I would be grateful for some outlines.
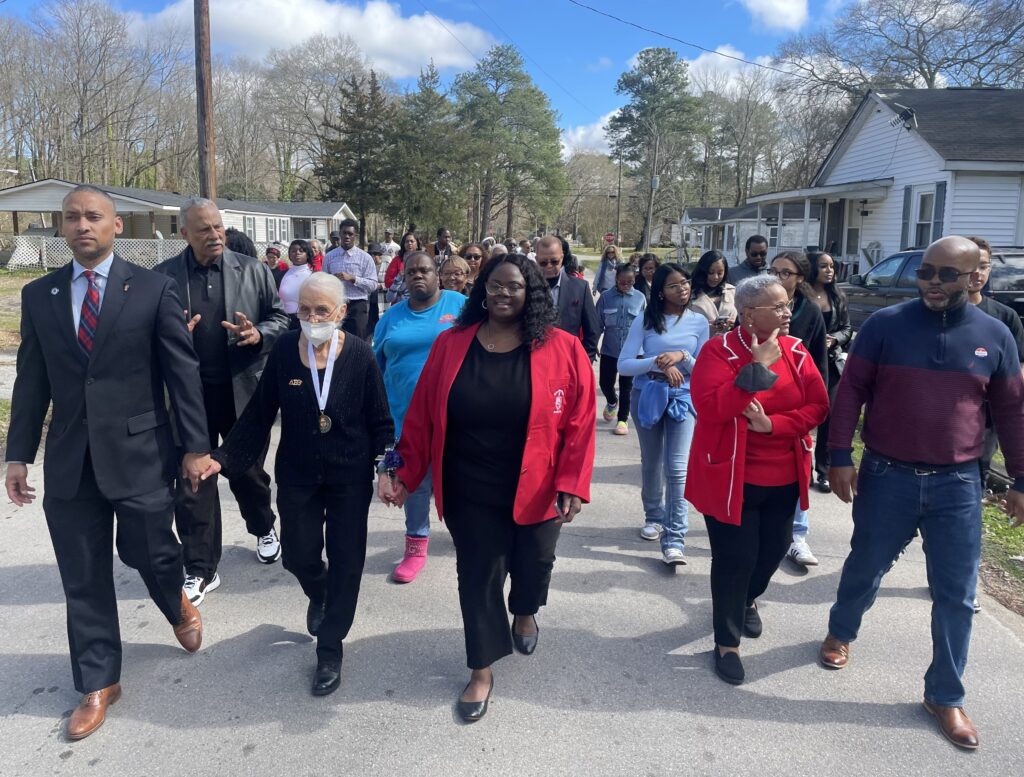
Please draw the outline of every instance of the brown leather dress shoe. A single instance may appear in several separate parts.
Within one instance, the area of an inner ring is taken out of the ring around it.
[[[936,718],[941,732],[945,738],[958,747],[971,750],[977,749],[979,745],[978,733],[972,722],[962,707],[948,707],[936,705],[924,699],[923,704],[928,712]]]
[[[104,722],[107,707],[115,703],[121,696],[121,687],[118,682],[105,688],[84,695],[70,717],[67,726],[67,737],[71,740],[79,740],[88,736],[98,729]]]
[[[819,652],[819,661],[823,667],[837,670],[846,667],[849,657],[849,643],[843,642],[839,640],[829,633],[821,645]]]
[[[198,609],[191,603],[183,591],[182,596],[181,618],[178,624],[174,626],[174,634],[178,641],[185,650],[191,653],[197,652],[200,648],[202,641],[202,621]]]

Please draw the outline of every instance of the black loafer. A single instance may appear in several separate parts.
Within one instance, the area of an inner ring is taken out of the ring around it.
[[[745,636],[752,638],[757,638],[762,634],[763,626],[756,604],[747,607],[744,615],[743,632]]]
[[[341,661],[320,661],[317,666],[312,685],[312,694],[316,696],[325,696],[335,691],[340,686],[340,677]]]
[[[827,477],[819,476],[817,480],[817,488],[821,493],[828,494],[832,492],[829,481],[828,481]]]
[[[742,663],[738,654],[732,652],[728,652],[722,655],[716,645],[713,649],[715,672],[723,681],[733,685],[739,685],[743,683],[745,678],[745,672]]]
[[[306,618],[308,633],[312,636],[316,636],[325,616],[326,603],[325,600],[317,600],[311,599],[308,604]]]
[[[477,702],[469,702],[461,700],[461,694],[456,705],[456,709],[459,716],[464,722],[468,723],[475,722],[483,718],[487,711],[494,684],[494,678],[492,673],[487,697],[483,701]]]
[[[531,655],[535,650],[537,646],[539,634],[539,626],[537,625],[536,616],[533,616],[534,624],[537,628],[537,633],[530,635],[521,635],[516,632],[514,628],[515,622],[515,617],[513,616],[511,627],[512,640],[516,651],[524,655]]]

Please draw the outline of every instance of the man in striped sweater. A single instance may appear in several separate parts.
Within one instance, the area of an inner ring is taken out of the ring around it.
[[[829,621],[829,632],[818,655],[825,668],[842,669],[849,660],[849,644],[857,637],[863,615],[873,603],[884,572],[916,529],[923,534],[929,583],[933,593],[932,622],[933,659],[925,677],[924,707],[935,717],[944,736],[960,748],[978,748],[978,733],[963,709],[964,691],[962,677],[968,655],[981,544],[981,483],[978,464],[982,451],[987,400],[1013,483],[1005,501],[1014,526],[1024,524],[1024,385],[1016,345],[1006,326],[968,303],[968,285],[980,262],[979,246],[962,237],[950,236],[936,241],[926,250],[917,276],[920,298],[881,310],[870,317],[854,340],[832,410],[829,443],[833,463],[828,476],[834,492],[844,502],[853,501],[853,535]],[[865,451],[858,474],[852,463],[852,439],[863,407]]]

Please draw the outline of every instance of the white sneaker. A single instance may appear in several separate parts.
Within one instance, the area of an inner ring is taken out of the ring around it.
[[[814,556],[805,540],[801,538],[793,541],[787,554],[787,557],[796,564],[804,567],[815,566],[819,565],[818,559]]]
[[[185,581],[183,586],[183,590],[190,603],[198,607],[203,601],[208,593],[216,589],[220,586],[221,582],[219,574],[215,572],[214,576],[208,583],[204,578],[195,576],[186,576]]]
[[[661,524],[653,523],[646,523],[639,532],[642,539],[650,541],[659,540],[664,528]]]
[[[686,563],[683,550],[675,547],[670,547],[665,549],[664,548],[662,555],[664,563],[671,566],[686,565]]]
[[[275,529],[272,527],[268,534],[258,538],[256,551],[259,562],[266,564],[274,563],[280,558],[281,552],[281,548],[279,539]]]

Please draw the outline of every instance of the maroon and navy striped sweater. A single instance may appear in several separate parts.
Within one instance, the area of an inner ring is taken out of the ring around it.
[[[1024,381],[1014,339],[1005,325],[968,304],[943,312],[930,311],[921,300],[913,300],[880,310],[869,317],[853,341],[831,412],[829,444],[832,466],[851,466],[852,441],[861,409],[865,407],[862,437],[866,447],[879,455],[907,463],[938,466],[959,464],[981,457],[985,424],[984,404],[987,399],[1010,477],[1014,478],[1014,490],[1024,491]]]

